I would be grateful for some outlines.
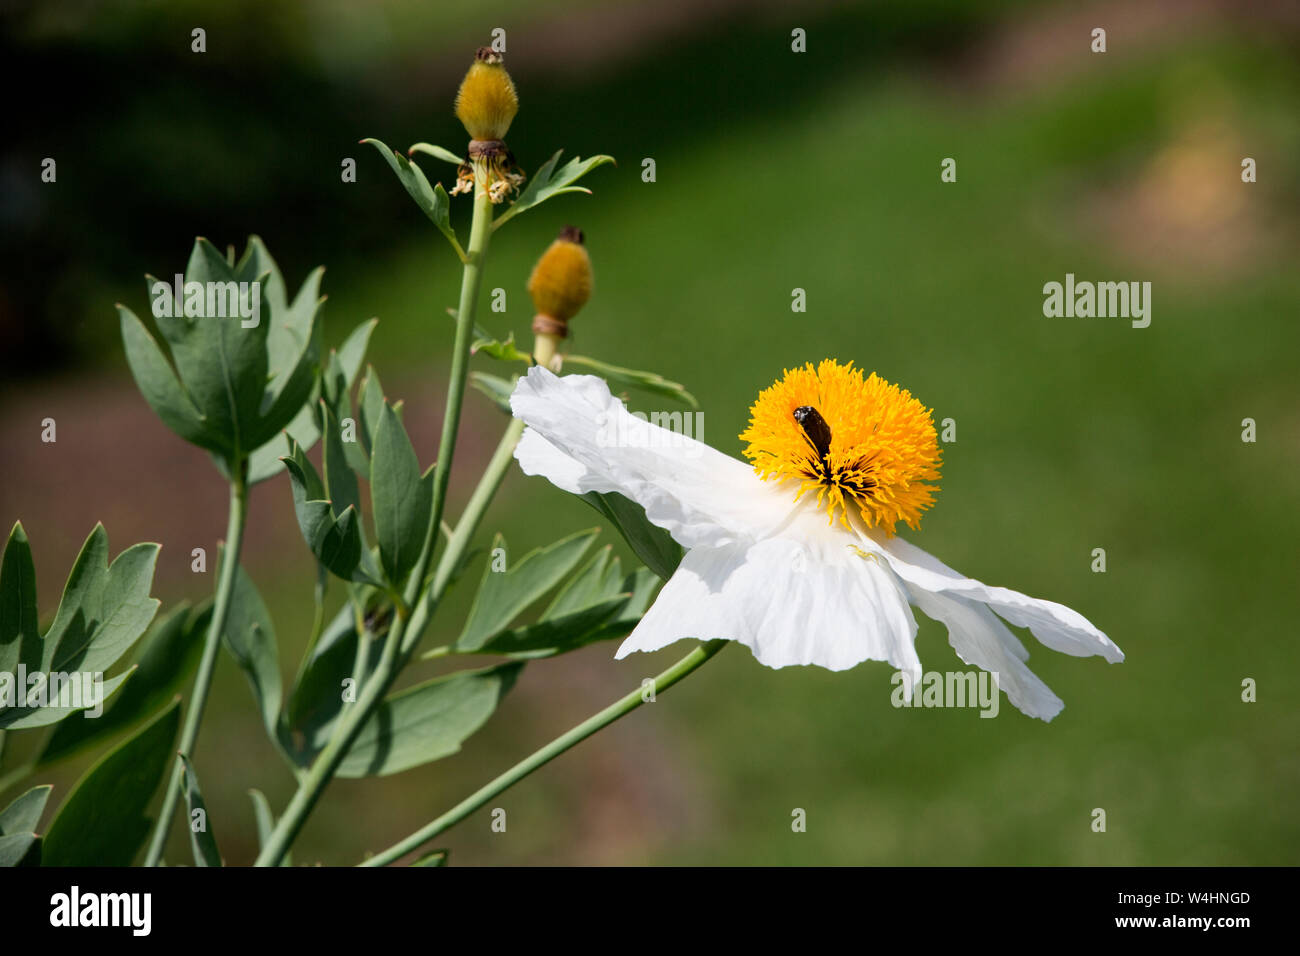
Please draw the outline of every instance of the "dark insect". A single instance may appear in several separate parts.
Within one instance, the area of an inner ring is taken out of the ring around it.
[[[794,409],[793,416],[818,454],[821,459],[825,460],[829,454],[832,435],[830,427],[814,406],[802,406]]]

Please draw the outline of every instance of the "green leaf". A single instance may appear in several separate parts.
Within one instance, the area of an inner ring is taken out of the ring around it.
[[[598,551],[560,590],[536,623],[501,632],[486,642],[478,652],[533,658],[569,652],[595,642],[626,636],[644,613],[658,580],[647,568],[639,568],[632,574],[623,578],[617,558],[610,560],[612,548],[607,546]]]
[[[367,366],[367,371],[359,392],[359,421],[361,428],[361,435],[368,455],[373,454],[373,437],[382,414],[384,403],[384,392],[377,373],[372,366]]]
[[[119,303],[117,307],[126,357],[133,376],[145,400],[167,427],[187,441],[220,454],[226,454],[231,450],[227,438],[211,427],[200,410],[196,407],[153,337],[132,311]]]
[[[48,670],[67,671],[75,669],[93,672],[107,671],[142,636],[156,614],[160,601],[149,596],[156,562],[160,546],[152,543],[135,545],[123,551],[108,565],[108,538],[102,524],[97,524],[85,542],[70,574],[54,621],[45,636],[44,664]]]
[[[643,567],[637,569],[626,577],[621,586],[622,591],[632,595],[619,613],[596,629],[584,636],[583,643],[593,643],[599,641],[624,638],[634,629],[645,613],[655,592],[662,583],[658,576],[648,568]]]
[[[698,403],[694,396],[680,384],[666,379],[656,373],[629,369],[609,364],[585,356],[569,354],[564,357],[565,366],[575,365],[591,369],[598,375],[613,384],[667,397],[688,405],[694,409],[698,409]]]
[[[485,723],[514,682],[523,664],[510,663],[487,669],[453,673],[407,689],[385,700],[362,728],[338,771],[340,777],[358,777],[394,774],[459,752],[462,743]]]
[[[535,549],[507,570],[494,570],[499,548],[504,552],[505,540],[499,533],[495,537],[480,586],[464,629],[453,646],[458,653],[476,652],[495,636],[508,628],[511,622],[530,605],[558,584],[576,565],[600,531],[597,527],[570,535],[544,548]]]
[[[310,449],[321,436],[315,404],[309,401],[303,405],[285,430],[260,447],[250,456],[248,479],[250,485],[274,477],[285,467],[281,459],[290,455],[292,443],[296,444],[305,451]],[[357,326],[336,352],[331,353],[330,365],[338,369],[341,389],[345,392],[351,388],[356,378],[377,319],[371,319]]]
[[[222,640],[247,677],[259,707],[265,728],[271,741],[279,745],[279,719],[282,691],[275,631],[266,607],[255,586],[240,566],[236,571],[236,578]]]
[[[577,192],[591,194],[589,189],[572,184],[593,169],[605,164],[614,164],[614,159],[607,155],[596,155],[585,160],[575,157],[557,171],[556,166],[563,150],[559,150],[540,168],[523,192],[507,211],[497,218],[493,223],[494,230],[516,215],[559,195]]]
[[[410,864],[413,867],[441,867],[447,865],[449,856],[449,850],[445,849],[439,849],[431,852],[418,858]]]
[[[187,289],[197,284],[192,315],[156,316],[161,330],[168,341],[179,376],[192,400],[229,447],[228,459],[249,454],[289,422],[296,408],[271,430],[261,435],[260,410],[271,376],[266,339],[273,321],[265,287],[260,288],[259,314],[256,325],[245,326],[240,307],[238,280],[224,258],[205,238],[196,241],[184,276]],[[221,289],[226,301],[208,303],[204,291]],[[230,297],[231,284],[235,282],[233,309]],[[149,276],[151,293],[158,281]],[[166,301],[170,301],[170,291],[162,291]],[[262,282],[265,276],[252,280]]]
[[[343,681],[353,675],[356,661],[357,635],[352,604],[346,603],[325,627],[308,660],[295,683],[286,712],[286,738],[292,760],[299,766],[307,766],[327,741],[335,721],[343,707]],[[382,638],[387,629],[377,626],[366,671],[372,673],[382,651]]]
[[[36,866],[40,864],[41,850],[41,838],[34,833],[16,833],[0,837],[0,868]]]
[[[195,865],[202,867],[222,867],[222,860],[209,824],[208,813],[191,763],[185,756],[181,755],[184,771],[181,786],[187,809],[187,827],[190,833],[190,839]]]
[[[620,562],[612,553],[612,545],[606,545],[596,551],[592,556],[564,585],[556,594],[541,616],[541,620],[549,620],[563,617],[619,595],[622,579]]]
[[[294,422],[316,387],[317,362],[320,352],[318,312],[324,300],[319,290],[324,268],[319,266],[308,275],[292,303],[287,301],[287,290],[278,267],[260,238],[253,235],[243,257],[233,268],[236,279],[251,282],[263,277],[264,302],[271,312],[261,318],[269,323],[266,336],[268,378],[259,414],[283,422]],[[264,423],[266,429],[264,443],[274,443],[284,425],[273,427]]]
[[[431,481],[422,477],[417,456],[406,432],[391,407],[385,402],[375,433],[371,462],[370,490],[376,535],[383,569],[389,584],[399,591],[417,561],[422,548],[431,510]]]
[[[168,614],[154,623],[144,641],[135,674],[125,685],[102,716],[95,720],[67,720],[60,722],[44,747],[34,766],[39,769],[103,741],[155,713],[170,700],[196,665],[211,616],[211,605],[195,611],[182,602]]]
[[[45,686],[45,692],[49,701],[64,700],[62,694],[66,692],[69,705],[65,706],[53,703],[22,707],[11,707],[0,710],[0,729],[18,730],[42,727],[61,721],[77,713],[86,712],[86,717],[91,717],[94,709],[109,700],[126,682],[134,672],[132,668],[112,678],[105,679],[96,686],[93,682],[90,688],[85,685],[84,671],[72,674],[66,683],[57,684],[47,679]]]
[[[9,836],[20,833],[35,833],[52,789],[52,785],[40,785],[29,790],[17,798],[0,812],[0,836]]]
[[[364,580],[368,577],[360,568],[363,547],[356,509],[349,505],[337,516],[317,472],[300,448],[295,445],[285,461],[289,474],[297,520],[304,539],[319,562],[332,573],[344,580]]]
[[[274,828],[275,820],[268,801],[264,794],[260,790],[250,789],[248,793],[253,803],[259,841],[259,849],[265,847],[267,841]],[[285,867],[292,865],[291,853],[285,853],[278,866]]]
[[[480,337],[471,344],[471,354],[484,354],[501,361],[520,361],[530,365],[534,363],[532,354],[518,350],[512,332],[505,342],[490,338]]]
[[[35,571],[30,544],[21,523],[15,521],[7,542],[0,570],[0,674],[14,674],[21,663],[32,669],[39,667],[43,654],[38,619]]]
[[[630,594],[622,594],[567,615],[500,632],[487,640],[475,653],[534,657],[549,656],[577,649],[591,642],[601,626],[616,616],[628,602]]]
[[[0,574],[0,666],[0,698],[10,697],[9,690],[17,691],[17,664],[43,676],[41,683],[21,688],[28,699],[0,708],[0,729],[23,729],[48,725],[80,711],[102,705],[131,674],[131,670],[99,683],[87,684],[86,677],[108,671],[141,637],[155,614],[160,603],[149,596],[159,545],[139,544],[122,551],[109,567],[107,533],[98,524],[87,538],[71,570],[55,619],[42,639],[36,636],[36,596],[31,551],[21,525],[16,524],[10,536]]]
[[[99,760],[81,779],[59,809],[42,843],[42,864],[48,866],[129,866],[151,830],[146,810],[172,760],[180,715],[179,700],[123,743]]]
[[[187,288],[198,282],[197,296],[185,298],[180,308],[175,308],[170,286],[148,276],[150,297],[155,306],[166,303],[167,309],[156,308],[157,325],[170,348],[171,363],[137,318],[127,310],[119,308],[124,343],[136,382],[163,422],[187,440],[210,450],[227,467],[279,440],[281,431],[298,418],[315,385],[319,355],[318,324],[320,268],[310,275],[290,305],[279,270],[260,240],[254,235],[242,259],[234,265],[204,238],[196,240],[183,278]],[[257,323],[247,325],[240,284],[258,282]],[[256,479],[265,478],[276,457],[269,452],[258,455]]]
[[[282,432],[258,448],[249,458],[247,482],[250,486],[276,476],[285,467],[281,459],[289,454],[290,445],[295,443],[309,450],[321,436],[314,408],[310,403],[304,405]]]
[[[511,415],[510,398],[514,388],[514,382],[492,375],[475,371],[470,373],[470,384],[489,398],[497,407],[508,415]]]
[[[408,153],[424,153],[457,166],[465,165],[466,161],[454,153],[440,146],[422,142],[413,145],[409,148]]]
[[[339,517],[349,506],[360,515],[360,493],[355,472],[348,461],[344,448],[340,424],[336,418],[333,410],[322,398],[321,407],[322,419],[325,423],[322,447],[322,466],[324,471],[325,491],[332,505],[334,514]]]
[[[642,507],[617,493],[590,492],[579,496],[615,525],[638,558],[665,582],[679,566],[684,551],[667,531],[649,522]]]
[[[344,374],[346,384],[350,388],[355,381],[363,363],[371,336],[378,322],[378,318],[372,318],[357,326],[336,352]]]
[[[440,182],[433,188],[420,167],[379,140],[368,138],[360,141],[373,145],[385,159],[411,197],[425,214],[449,240],[461,259],[465,260],[465,254],[450,224],[449,215],[450,201]]]

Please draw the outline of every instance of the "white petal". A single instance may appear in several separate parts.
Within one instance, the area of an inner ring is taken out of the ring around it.
[[[717,547],[756,540],[781,524],[792,510],[793,493],[762,482],[748,465],[694,439],[632,416],[599,377],[582,375],[559,376],[535,366],[518,383],[510,401],[513,413],[528,425],[515,453],[525,474],[544,476],[563,489],[576,494],[593,491],[621,493],[644,507],[649,521],[667,530],[684,547]]]
[[[545,477],[561,490],[574,494],[583,494],[582,480],[587,471],[581,464],[558,449],[543,437],[541,433],[530,427],[526,428],[517,445],[514,456],[519,462],[522,471],[529,475],[539,475]]]
[[[824,515],[816,516],[823,530],[716,548],[691,549],[645,616],[615,655],[620,659],[635,651],[653,651],[683,638],[736,640],[750,647],[758,661],[773,668],[815,664],[838,672],[866,660],[884,660],[913,677],[911,687],[920,681],[921,666],[913,644],[917,626],[899,581],[884,563],[855,554],[842,534],[826,534]]]
[[[945,624],[948,628],[950,644],[965,663],[996,674],[1000,688],[1005,691],[1010,702],[1025,714],[1049,721],[1063,709],[1064,704],[1023,662],[1028,655],[1018,638],[985,605],[951,594],[916,589],[912,594],[916,606],[930,617]]]
[[[1028,628],[1041,643],[1055,650],[1074,656],[1101,655],[1111,662],[1123,661],[1125,655],[1107,636],[1076,611],[1055,602],[1035,599],[1006,588],[989,586],[960,574],[921,549],[898,537],[882,540],[868,539],[877,551],[885,556],[896,573],[909,587],[915,601],[918,590],[963,597],[987,605],[1012,624]]]

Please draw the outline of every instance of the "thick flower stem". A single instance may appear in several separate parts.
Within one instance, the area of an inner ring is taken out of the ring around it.
[[[247,513],[248,492],[245,460],[232,469],[228,524],[213,609],[202,655],[181,734],[177,759],[168,785],[164,792],[162,804],[145,860],[145,866],[156,866],[160,862],[182,787],[184,766],[181,756],[191,759],[203,716],[225,627],[237,574]]]
[[[645,703],[644,688],[637,688],[537,751],[505,772],[431,823],[385,850],[365,860],[360,866],[379,866],[386,865],[419,848],[465,818],[539,768],[585,739]],[[729,643],[724,640],[714,640],[698,646],[678,662],[654,678],[653,692],[658,695],[695,670]]]
[[[478,176],[476,185],[471,230],[465,259],[445,412],[433,482],[432,507],[421,553],[409,577],[403,597],[403,607],[399,607],[374,672],[364,684],[358,700],[341,715],[332,734],[270,834],[254,865],[277,866],[289,849],[324,790],[341,765],[362,727],[383,699],[406,659],[403,650],[417,643],[429,616],[427,600],[417,604],[432,558],[443,514],[469,366],[469,353],[487,249],[491,233],[492,207],[483,176]],[[457,561],[450,544],[443,560]]]

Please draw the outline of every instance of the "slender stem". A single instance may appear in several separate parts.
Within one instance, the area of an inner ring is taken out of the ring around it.
[[[512,463],[514,451],[525,426],[520,419],[512,419],[469,500],[437,566],[426,599],[418,605],[412,615],[412,625],[408,630],[403,649],[404,655],[413,652],[426,625],[450,583],[456,568],[467,550],[470,542]]]
[[[523,427],[523,422],[513,419],[470,499],[441,559],[429,591],[429,599],[419,603],[411,617],[398,617],[390,631],[383,655],[371,680],[365,684],[361,697],[341,718],[334,734],[311,768],[254,865],[278,866],[277,856],[286,853],[310,811],[346,755],[346,751],[372,708],[380,700],[400,668],[397,664],[413,650],[437,603],[450,581],[452,571],[462,558],[478,525],[507,471]],[[296,818],[298,823],[292,828],[283,821]]]
[[[547,368],[553,372],[558,370],[554,361],[560,339],[553,334],[542,333],[535,336],[535,341],[533,351],[533,360],[537,365]]]
[[[182,787],[184,763],[181,757],[192,758],[214,673],[222,636],[226,623],[239,564],[248,503],[247,459],[232,469],[228,524],[217,585],[214,607],[189,706],[182,729],[177,757],[170,782],[164,792],[162,804],[145,860],[145,866],[157,866],[161,858]]]
[[[286,854],[324,790],[344,760],[355,739],[401,670],[403,648],[416,642],[428,618],[427,610],[414,620],[408,609],[417,603],[433,554],[442,519],[468,371],[470,347],[489,239],[493,212],[484,176],[477,176],[470,236],[464,267],[444,419],[433,482],[432,509],[420,555],[411,573],[377,665],[356,702],[341,714],[325,748],[321,751],[268,838],[254,865],[275,867]],[[412,641],[403,641],[409,630],[415,631]]]
[[[292,686],[296,688],[300,683],[313,656],[316,646],[323,631],[324,621],[324,601],[328,580],[328,573],[322,564],[317,563],[317,579],[313,587],[313,617],[311,629],[305,649],[301,657]]]
[[[645,700],[643,688],[637,688],[518,763],[444,814],[414,833],[385,850],[365,860],[360,866],[379,866],[388,864],[417,849],[465,818],[539,768],[593,734],[639,707]],[[654,678],[654,694],[664,691],[695,670],[729,643],[724,640],[715,640],[700,645],[675,664]]]
[[[273,829],[254,866],[277,867],[289,849],[324,790],[345,758],[357,734],[383,696],[396,670],[394,666],[406,617],[398,616],[387,637],[381,657],[371,678],[364,686],[357,701],[342,713],[331,736],[306,775],[301,778],[298,789]]]
[[[374,635],[370,627],[364,625],[359,632],[353,668],[354,687],[363,687],[368,676],[366,672],[371,651]]]
[[[406,602],[408,606],[415,604],[434,550],[444,509],[467,379],[478,299],[482,283],[482,268],[491,235],[492,208],[484,176],[479,176],[476,183],[472,224],[457,313],[457,323],[446,405],[433,482],[432,512],[420,558],[408,584]]]

